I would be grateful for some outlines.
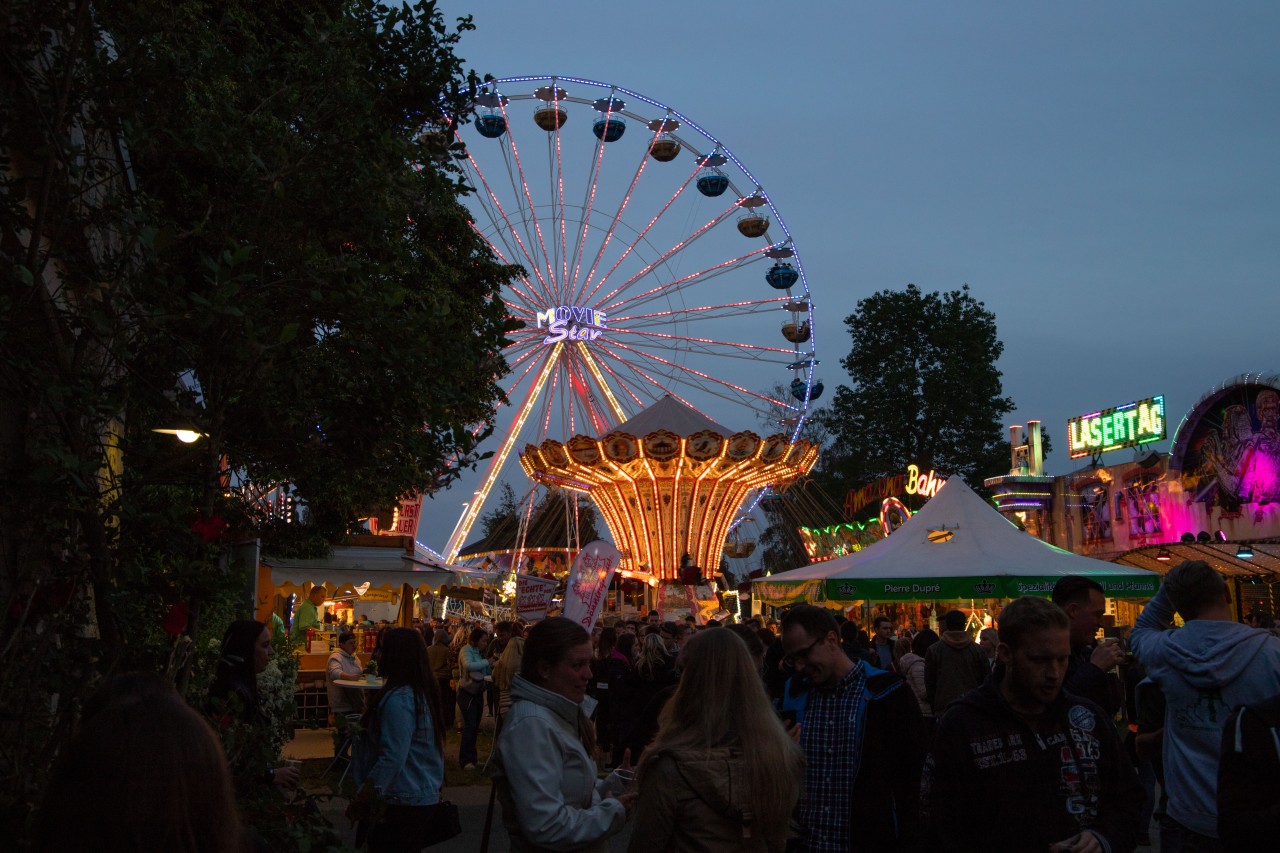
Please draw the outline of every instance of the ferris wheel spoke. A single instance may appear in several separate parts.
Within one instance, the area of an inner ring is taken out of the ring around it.
[[[642,149],[641,158],[624,196],[612,218],[584,280],[582,290],[585,291],[587,284],[594,275],[616,231],[618,225],[649,162],[649,144]],[[575,267],[573,276],[570,281],[570,294],[577,294],[580,266]],[[650,145],[660,134],[662,129],[654,130]],[[582,304],[575,296],[575,304]]]
[[[667,394],[696,409],[697,407],[671,388],[662,378],[653,375],[638,365],[634,359],[624,359],[604,346],[602,353],[601,365],[636,404],[641,408],[646,407]]]
[[[739,206],[735,203],[687,237],[670,248],[657,259],[646,265],[637,273],[605,296],[595,301],[601,304],[609,304],[613,299],[678,254],[692,245],[730,215]],[[604,284],[608,277],[601,279],[600,285]]]
[[[700,351],[715,355],[714,347],[726,348],[723,355],[730,357],[736,356],[758,361],[758,357],[749,353],[779,353],[789,357],[789,361],[794,360],[795,351],[793,349],[742,343],[648,331],[640,331],[633,328],[621,328],[613,331],[611,336],[615,338],[625,335],[634,335],[652,339],[665,349],[670,349],[669,343],[679,342],[699,347]],[[640,346],[644,344],[632,344]]]
[[[785,402],[721,379],[713,377],[706,373],[672,361],[654,353],[613,340],[611,346],[663,365],[673,371],[672,378],[677,375],[688,377],[688,381],[699,387],[712,388],[716,387],[733,391],[748,399],[789,408],[795,408]],[[704,386],[694,381],[693,377],[708,384]]]
[[[604,283],[618,268],[644,239],[648,233],[658,222],[684,192],[699,172],[699,168],[695,166],[681,185],[672,195],[658,212],[637,235],[620,256],[589,293],[585,289],[591,285],[591,276],[586,279],[583,288],[584,294],[581,300],[583,304],[590,302]]]
[[[444,553],[449,561],[455,560],[490,491],[497,479],[515,442],[547,381],[558,361],[558,349],[553,349],[544,360],[536,381],[532,383],[518,412],[503,438],[500,448],[490,462],[480,488],[476,492],[450,538]]]
[[[524,305],[519,306],[507,299],[503,300],[510,310],[521,310],[532,317],[533,311],[529,306],[540,304],[530,294],[534,289],[526,275],[521,275],[514,279],[524,285],[524,290],[509,281],[508,286],[512,292],[525,301]],[[488,245],[503,264],[514,265],[511,259],[483,232],[477,228],[473,220],[470,224],[475,234]]]
[[[491,215],[491,221],[495,226],[501,221],[506,227],[505,233],[509,233],[515,241],[524,257],[528,261],[530,269],[542,285],[544,292],[548,293],[552,292],[552,288],[542,276],[540,265],[535,262],[525,242],[521,237],[487,178],[469,150],[468,151],[468,161],[474,173],[484,187],[487,195],[497,213],[496,217]]]
[[[657,299],[667,298],[673,294],[707,282],[727,273],[751,264],[763,258],[767,247],[763,247],[750,253],[733,258],[692,273],[669,283],[660,283],[648,290],[621,301],[609,304],[605,310],[612,314],[625,306],[639,308]]]
[[[507,131],[504,136],[508,143],[504,148],[504,155],[508,151],[514,160],[519,177],[518,183],[508,167],[508,173],[512,180],[513,188],[518,198],[521,193],[528,204],[528,215],[533,224],[543,256],[547,263],[552,285],[547,293],[559,295],[559,289],[550,254],[547,249],[546,244],[520,156],[512,123],[506,113],[506,106],[502,105],[502,111],[507,123]]]
[[[581,229],[577,232],[573,254],[574,260],[572,278],[566,278],[567,293],[572,294],[590,226],[599,181],[603,166],[604,152],[608,144],[602,137],[597,142],[590,176],[584,196]],[[606,122],[611,119],[613,111],[611,99],[609,109],[604,113]]]
[[[560,253],[562,265],[561,276],[561,281],[566,281],[568,276],[567,219],[565,215],[564,192],[564,180],[561,138],[560,127],[554,131],[554,159],[548,158],[552,163],[555,170],[555,181],[552,188],[553,200],[558,199],[558,213],[553,210],[553,222],[558,222],[560,234]],[[553,142],[551,134],[548,138],[549,147]]]
[[[674,323],[687,323],[721,319],[727,317],[771,313],[791,299],[784,296],[776,298],[728,303],[721,305],[699,306],[691,308],[682,308],[644,314],[635,314],[611,317],[609,322],[627,329],[647,328],[653,326],[668,326]]]

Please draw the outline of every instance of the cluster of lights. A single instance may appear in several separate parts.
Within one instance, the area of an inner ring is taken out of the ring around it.
[[[704,459],[689,456],[689,437],[665,436],[673,448],[655,457],[650,446],[659,433],[642,438],[612,433],[601,440],[579,435],[566,445],[548,439],[539,447],[527,446],[520,458],[527,475],[540,482],[589,493],[618,545],[627,554],[626,571],[637,565],[652,566],[657,579],[676,580],[680,555],[689,553],[695,565],[715,565],[740,504],[751,491],[774,483],[789,482],[813,469],[819,449],[805,440],[791,445],[783,435],[762,439],[748,432],[729,437],[713,435],[719,446]],[[612,461],[604,448],[623,439],[635,450],[626,461]],[[747,441],[749,452],[735,458],[730,449]]]

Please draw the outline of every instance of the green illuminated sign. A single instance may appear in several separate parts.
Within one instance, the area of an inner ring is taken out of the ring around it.
[[[1068,426],[1069,456],[1073,459],[1162,440],[1168,435],[1163,395],[1137,401],[1121,406],[1069,419]]]

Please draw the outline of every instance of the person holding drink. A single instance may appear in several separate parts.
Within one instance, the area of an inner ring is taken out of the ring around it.
[[[514,677],[511,688],[512,705],[504,721],[493,761],[497,768],[494,782],[513,851],[519,852],[568,849],[606,853],[609,839],[623,828],[636,794],[622,791],[620,779],[609,780],[610,790],[597,780],[597,752],[594,728],[589,718],[595,702],[585,695],[592,676],[590,634],[573,620],[557,617],[542,620],[527,633],[520,673]]]

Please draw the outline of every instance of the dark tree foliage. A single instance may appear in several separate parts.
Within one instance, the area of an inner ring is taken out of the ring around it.
[[[839,386],[822,418],[833,439],[823,468],[850,489],[884,476],[904,472],[909,464],[964,478],[970,485],[980,486],[982,479],[1008,470],[1008,445],[1001,418],[1013,410],[1012,400],[1001,395],[1001,374],[995,366],[1004,346],[997,337],[995,316],[970,294],[968,287],[946,293],[923,293],[913,284],[902,291],[885,290],[863,300],[845,321],[853,340],[852,350],[842,361],[852,384]]]
[[[496,293],[512,273],[470,226],[448,126],[452,116],[465,117],[469,78],[453,50],[468,21],[448,26],[429,1],[395,8],[360,0],[11,0],[0,15],[0,421],[0,815],[6,826],[20,826],[51,757],[75,725],[79,700],[114,669],[167,669],[183,684],[192,661],[247,599],[248,579],[230,558],[232,542],[275,534],[223,475],[233,473],[261,483],[290,482],[306,502],[312,529],[325,538],[407,492],[437,490],[474,458],[498,398],[507,317]],[[204,435],[188,447],[151,431],[181,422]]]

